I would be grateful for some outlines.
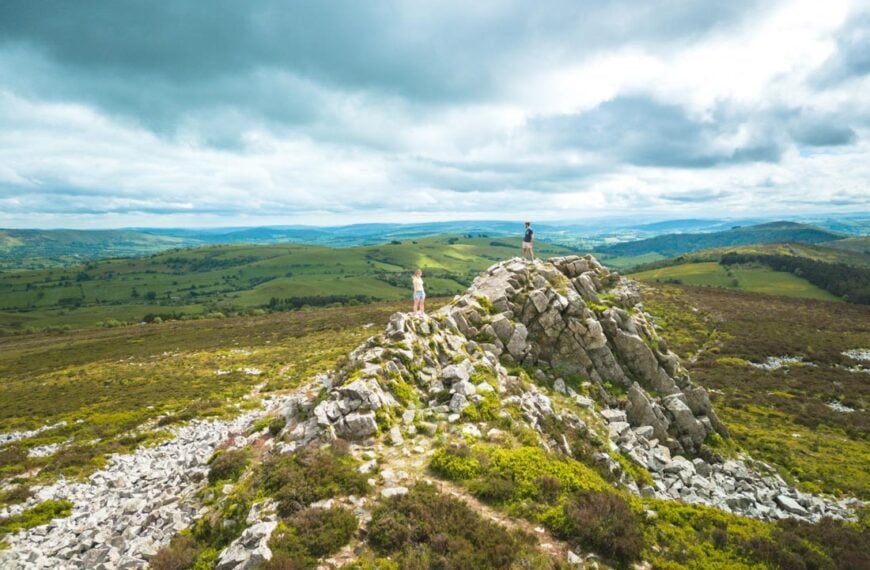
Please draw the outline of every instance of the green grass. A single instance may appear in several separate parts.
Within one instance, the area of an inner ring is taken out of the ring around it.
[[[61,501],[49,500],[38,504],[31,508],[24,511],[20,514],[4,518],[0,516],[0,537],[6,534],[28,529],[45,524],[56,518],[63,518],[70,515],[73,507],[73,503],[65,500]]]
[[[716,262],[701,262],[699,263],[688,263],[644,271],[630,275],[631,278],[647,282],[676,282],[687,285],[738,289],[751,292],[794,297],[801,297],[829,301],[840,301],[840,299],[803,279],[790,273],[774,271],[762,266],[734,266],[730,268],[725,267]]]
[[[111,321],[137,323],[149,313],[174,318],[200,316],[212,312],[228,314],[245,313],[268,306],[272,299],[363,296],[367,301],[387,301],[410,299],[410,274],[422,267],[429,297],[447,296],[462,292],[477,273],[497,261],[519,254],[519,239],[515,248],[502,245],[514,243],[508,239],[471,238],[443,236],[392,244],[334,249],[321,246],[288,244],[215,246],[184,250],[172,250],[145,257],[97,261],[75,267],[0,273],[0,334],[55,327],[83,328],[97,326]],[[569,253],[567,248],[539,243],[536,252],[542,257]]]
[[[621,271],[642,265],[659,261],[667,258],[660,254],[654,252],[631,256],[622,256],[604,253],[593,253],[600,262],[610,268]]]
[[[684,363],[695,380],[712,392],[714,407],[732,432],[733,440],[754,457],[778,465],[785,477],[808,490],[870,498],[870,475],[865,467],[870,461],[870,412],[870,388],[865,375],[844,369],[855,364],[840,353],[851,348],[870,346],[870,307],[797,298],[764,296],[731,290],[655,284],[644,294],[645,307],[654,315],[669,346],[684,358]],[[770,356],[800,356],[815,365],[768,371],[749,366],[747,362],[761,362]],[[833,412],[826,404],[837,400],[856,410],[852,413]]]
[[[865,256],[870,256],[870,236],[862,236],[860,237],[853,237],[824,243],[823,245],[840,250],[855,252]]]
[[[355,306],[208,321],[174,321],[156,325],[80,331],[66,335],[31,335],[0,338],[0,431],[25,430],[66,420],[67,425],[46,431],[33,438],[0,449],[0,480],[37,470],[36,482],[48,482],[61,475],[77,478],[104,464],[107,453],[123,452],[165,437],[160,427],[196,417],[222,416],[240,413],[237,406],[256,385],[265,384],[265,390],[287,390],[312,379],[315,373],[331,368],[362,341],[384,325],[392,312],[408,308],[404,302]],[[27,450],[38,445],[64,442],[72,440],[64,451],[51,458],[27,458]],[[140,432],[149,420],[162,418],[158,425]],[[258,368],[263,374],[247,375],[243,368]],[[229,371],[218,376],[217,370]]]

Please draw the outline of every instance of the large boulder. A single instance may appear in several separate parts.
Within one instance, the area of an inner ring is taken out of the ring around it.
[[[373,435],[377,432],[377,424],[375,416],[373,412],[353,412],[344,417],[339,423],[335,424],[337,433],[348,439],[359,439]]]
[[[241,536],[231,543],[221,554],[215,569],[220,570],[250,570],[259,567],[272,558],[272,553],[268,545],[272,533],[277,526],[277,522],[260,522],[246,529]]]

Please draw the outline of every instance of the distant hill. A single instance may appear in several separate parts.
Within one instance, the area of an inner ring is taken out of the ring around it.
[[[753,292],[827,300],[844,300],[864,304],[870,303],[870,255],[826,246],[840,241],[816,245],[794,243],[784,244],[759,244],[703,250],[645,264],[635,268],[629,276],[644,281],[739,289]]]
[[[780,243],[793,242],[814,244],[841,239],[843,235],[816,227],[792,222],[774,222],[746,227],[736,227],[722,232],[669,234],[646,239],[598,248],[598,251],[611,256],[621,256],[634,257],[654,254],[663,257],[672,257],[687,253],[706,249],[764,243]]]
[[[844,247],[834,247],[848,239],[818,244],[794,243],[766,243],[708,249],[684,254],[671,258],[666,258],[637,266],[631,269],[636,272],[688,263],[713,261],[718,262],[724,254],[735,253],[745,255],[763,255],[794,256],[827,263],[839,263],[858,266],[870,266],[870,255]]]
[[[197,241],[169,235],[154,235],[141,232],[121,230],[51,230],[9,229],[0,231],[0,270],[9,269],[35,269],[78,264],[91,260],[115,257],[143,255],[166,249],[194,245]]]
[[[411,224],[361,224],[333,227],[283,226],[271,227],[186,229],[182,228],[163,229],[137,228],[121,230],[0,230],[0,271],[71,266],[100,259],[149,255],[174,248],[189,248],[210,245],[295,243],[336,247],[349,247],[371,245],[441,235],[457,235],[469,237],[501,237],[522,235],[522,224],[518,222],[490,221],[461,221]],[[557,232],[554,227],[540,226],[542,235],[556,236]]]
[[[0,272],[68,266],[100,259],[148,255],[174,248],[188,248],[208,245],[296,243],[344,248],[447,235],[489,238],[512,237],[522,235],[522,221],[463,220],[447,222],[429,222],[405,224],[373,223],[338,226],[305,226],[301,225],[209,228],[129,228],[117,230],[0,230]],[[809,228],[821,233],[833,223],[852,232],[870,231],[870,223],[860,217],[843,221],[820,220],[816,227],[784,222],[756,226],[757,220],[729,220],[681,219],[640,223],[635,219],[583,219],[533,224],[537,239],[583,251],[597,251],[602,261],[617,269],[629,268],[693,250],[767,241],[780,241],[816,243],[819,239]],[[830,231],[822,241],[828,241],[845,237]],[[722,239],[735,232],[740,239]],[[659,238],[650,250],[649,240]],[[621,253],[637,250],[642,253]]]
[[[824,246],[844,251],[855,252],[866,256],[870,256],[870,236],[863,236],[861,237],[854,237],[823,243]]]
[[[280,311],[308,306],[343,305],[385,300],[410,300],[410,279],[413,269],[422,268],[429,296],[448,296],[463,291],[477,273],[498,261],[519,255],[521,238],[499,238],[465,237],[460,235],[394,241],[384,244],[337,249],[314,245],[290,244],[219,245],[166,251],[148,256],[94,261],[73,267],[0,273],[0,333],[59,326],[81,327],[136,322],[159,317],[163,320],[217,313],[233,314],[254,311]],[[540,257],[569,254],[570,249],[541,242],[535,245]]]

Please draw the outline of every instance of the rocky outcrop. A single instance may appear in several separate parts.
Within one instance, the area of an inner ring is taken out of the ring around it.
[[[756,518],[767,519],[795,518],[815,522],[825,516],[844,519],[850,518],[859,501],[846,499],[835,501],[803,493],[791,487],[768,465],[746,458],[715,462],[709,462],[700,457],[690,460],[680,455],[672,456],[669,449],[659,444],[654,426],[660,419],[653,416],[647,424],[629,430],[618,411],[604,410],[601,415],[609,422],[611,439],[620,451],[648,470],[655,484],[639,490],[642,495],[715,506],[725,511]],[[643,397],[639,391],[633,390],[628,393],[632,403]]]
[[[351,354],[346,366],[323,383],[331,387],[327,398],[312,409],[320,437],[367,438],[389,429],[390,419],[409,415],[433,433],[439,421],[456,422],[467,407],[482,400],[487,391],[499,391],[501,407],[516,406],[525,421],[541,434],[541,446],[571,454],[567,439],[548,438],[540,427],[550,416],[595,439],[582,420],[569,410],[556,410],[550,398],[533,384],[524,386],[505,366],[521,364],[541,382],[548,380],[555,392],[572,397],[579,406],[602,418],[612,445],[652,473],[657,485],[643,489],[628,485],[634,492],[712,505],[741,514],[766,518],[797,517],[812,521],[825,514],[848,518],[849,506],[800,494],[775,476],[758,474],[742,463],[722,463],[704,444],[713,433],[727,437],[727,430],[717,417],[705,390],[692,382],[677,357],[657,334],[642,306],[636,284],[601,266],[594,258],[573,256],[532,263],[512,259],[492,266],[463,294],[429,318],[394,314],[383,334],[371,338]],[[592,394],[612,407],[596,412],[594,400],[567,387],[562,375],[585,378]],[[607,453],[596,455],[617,476],[622,468]],[[298,426],[312,422],[299,417],[295,434],[311,434]],[[461,431],[467,436],[480,431],[468,424]],[[614,387],[626,395],[616,398],[607,392]]]
[[[502,362],[584,376],[604,389],[606,382],[629,390],[628,420],[633,426],[652,425],[658,439],[673,453],[696,454],[710,433],[726,433],[702,387],[693,384],[675,356],[657,334],[639,303],[640,297],[636,284],[601,266],[594,258],[573,256],[532,263],[516,260],[496,264],[475,280],[467,292],[439,311],[433,319],[414,319],[396,313],[382,336],[374,338],[351,355],[352,368],[339,372],[328,399],[313,410],[319,426],[343,437],[360,438],[375,434],[378,410],[398,407],[397,393],[389,387],[401,383],[418,386],[432,394],[447,389],[451,397],[444,403],[450,412],[458,413],[478,395],[468,379],[475,368],[485,368],[503,381],[506,374]],[[419,360],[421,367],[412,371],[407,364]],[[459,355],[465,356],[461,362],[452,362]]]

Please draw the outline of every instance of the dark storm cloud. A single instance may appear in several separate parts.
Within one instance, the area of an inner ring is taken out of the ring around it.
[[[733,148],[720,142],[721,137],[733,134],[740,126],[750,123],[750,117],[723,111],[714,120],[704,121],[691,118],[683,107],[639,96],[626,96],[607,101],[594,109],[580,114],[547,117],[536,120],[533,127],[556,146],[603,152],[614,160],[640,166],[654,166],[692,168],[704,168],[722,164],[748,162],[776,162],[782,153],[781,145],[769,133],[761,132],[752,140]]]

